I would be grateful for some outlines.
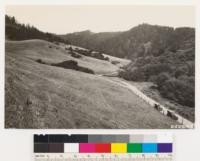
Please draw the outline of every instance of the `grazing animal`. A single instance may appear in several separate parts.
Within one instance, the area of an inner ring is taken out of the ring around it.
[[[173,112],[167,111],[167,116],[168,116],[174,120],[178,120],[178,118]]]
[[[154,108],[159,111],[162,111],[163,110],[160,106],[159,104],[154,104]]]

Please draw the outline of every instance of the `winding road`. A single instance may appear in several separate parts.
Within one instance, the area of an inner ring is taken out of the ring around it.
[[[152,107],[153,107],[154,109],[155,105],[159,105],[159,110],[157,109],[161,114],[171,117],[173,119],[174,119],[185,128],[193,129],[194,127],[194,123],[184,118],[178,114],[171,110],[170,110],[162,105],[158,102],[157,102],[151,98],[147,96],[142,92],[139,90],[134,86],[126,81],[119,78],[119,79],[112,80],[114,79],[110,79],[107,77],[116,77],[118,76],[118,72],[112,72],[114,73],[102,74],[97,76],[102,77],[106,80],[123,87],[127,88],[131,91],[136,95],[142,99]]]

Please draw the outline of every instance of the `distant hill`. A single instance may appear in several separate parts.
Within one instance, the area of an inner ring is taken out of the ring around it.
[[[19,23],[15,18],[16,17],[13,17],[6,15],[5,20],[5,25],[6,39],[13,40],[21,40],[36,39],[40,39],[52,42],[60,42],[64,43],[69,44],[69,41],[67,41],[54,34],[45,32],[43,32],[34,27],[27,24],[26,25],[24,24]]]
[[[125,58],[130,58],[132,59],[136,57],[142,56],[145,54],[153,55],[156,56],[162,54],[166,49],[173,52],[179,49],[182,49],[194,47],[195,33],[194,28],[185,27],[179,28],[174,29],[173,27],[157,26],[158,25],[141,24],[127,31],[121,32],[110,32],[94,33],[88,30],[87,31],[71,33],[72,34],[61,35],[61,37],[71,42],[72,44],[106,53],[110,55]]]

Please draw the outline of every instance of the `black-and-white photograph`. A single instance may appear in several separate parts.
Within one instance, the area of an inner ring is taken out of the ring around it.
[[[5,22],[5,128],[30,129],[184,129],[194,128],[195,118],[195,6],[142,5],[20,5],[7,5],[6,9]]]

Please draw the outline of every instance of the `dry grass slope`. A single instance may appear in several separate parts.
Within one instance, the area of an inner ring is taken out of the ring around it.
[[[50,63],[56,63],[68,60],[76,60],[82,66],[92,69],[97,73],[111,72],[116,70],[119,68],[113,65],[109,62],[99,60],[91,58],[85,57],[78,59],[71,57],[68,52],[54,44],[45,41],[37,40],[30,40],[28,41],[10,41],[6,42],[6,54],[5,95],[5,127],[8,128],[108,128],[170,128],[170,126],[176,124],[176,122],[162,115],[157,111],[153,109],[127,89],[113,84],[102,77],[81,72],[38,63],[34,60],[41,59]],[[52,46],[50,49],[48,45]]]

